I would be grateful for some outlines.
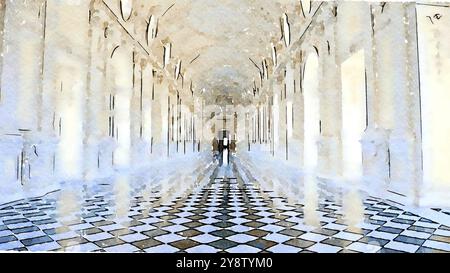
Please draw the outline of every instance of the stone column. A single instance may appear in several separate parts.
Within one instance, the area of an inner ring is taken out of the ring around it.
[[[247,110],[246,112],[245,110],[245,131],[246,149],[247,151],[251,151],[252,145],[251,125],[251,112]]]
[[[3,53],[4,51],[3,45],[4,41],[4,34],[5,30],[4,25],[5,21],[6,1],[7,0],[0,0],[0,52]],[[0,54],[0,104],[2,100],[2,79],[3,59],[3,54]]]
[[[85,130],[84,175],[86,179],[92,179],[99,176],[107,175],[110,160],[105,160],[105,146],[109,144],[108,129],[109,116],[108,113],[109,92],[106,82],[106,72],[107,60],[110,56],[108,54],[107,40],[104,36],[106,22],[105,21],[98,0],[91,3],[91,17],[89,34],[91,45],[89,56],[90,61],[89,70],[88,92],[87,99],[86,123]]]
[[[16,166],[6,168],[5,180],[18,178],[23,185],[33,177],[38,177],[40,173],[39,169],[38,134],[38,125],[40,90],[42,59],[43,21],[43,1],[36,1],[32,3],[25,1],[15,1],[10,3],[0,2],[1,10],[2,40],[1,44],[3,48],[2,57],[2,78],[0,90],[0,114],[3,118],[0,122],[0,143],[4,139],[8,144],[2,148],[3,154],[1,159],[7,165],[13,161],[17,162]]]
[[[367,110],[369,114],[368,126],[363,137],[363,176],[369,180],[376,180],[378,185],[385,187],[389,179],[389,162],[388,143],[389,131],[385,128],[390,126],[387,117],[382,118],[380,111],[384,112],[384,116],[391,116],[392,108],[391,104],[387,103],[386,94],[383,90],[385,84],[380,80],[380,76],[385,76],[382,71],[378,72],[378,66],[382,65],[383,61],[387,61],[386,51],[389,52],[387,43],[387,35],[381,27],[386,24],[388,17],[381,16],[381,11],[382,7],[378,4],[370,4],[370,15],[374,17],[370,32],[366,32],[365,54],[367,82]],[[385,103],[383,108],[380,106]]]
[[[278,153],[279,159],[288,160],[288,153],[287,148],[288,150],[287,127],[287,94],[285,78],[286,78],[286,72],[284,69],[282,77],[280,76],[281,83],[280,84],[279,99],[280,97],[279,104],[279,122],[278,126],[279,130],[279,140]]]
[[[152,135],[152,101],[154,93],[153,86],[154,81],[153,76],[152,69],[153,71],[153,66],[149,63],[142,63],[141,67],[143,75],[142,80],[142,100],[141,111],[142,133],[142,138],[147,146],[147,151],[150,152],[150,148]]]
[[[144,57],[136,49],[133,53],[133,63],[132,67],[133,73],[133,78],[132,80],[133,84],[130,109],[131,147],[131,164],[132,168],[138,168],[147,162],[146,158],[149,154],[146,150],[145,143],[143,139],[143,126],[142,122],[143,118],[142,116],[143,112],[143,103],[144,99],[143,94],[144,90],[143,81],[143,72],[141,64]]]
[[[295,157],[294,150],[297,144],[293,140],[293,113],[294,87],[295,89],[294,83],[294,73],[293,56],[290,57],[291,60],[286,66],[285,84],[286,92],[285,97],[286,95],[285,102],[286,100],[285,107],[285,127],[286,125],[285,132],[285,137],[286,147],[285,151],[286,155],[286,159],[292,162]]]
[[[293,125],[292,140],[293,148],[295,156],[292,158],[297,166],[302,167],[303,165],[303,160],[304,156],[303,152],[304,148],[304,112],[303,89],[302,82],[303,78],[302,73],[303,73],[302,68],[303,68],[304,58],[301,53],[303,51],[298,51],[295,57],[293,66],[294,72],[295,88],[295,92],[293,95]]]
[[[414,43],[410,37],[415,30],[408,26],[406,18],[414,18],[412,14],[413,10],[408,4],[398,3],[388,3],[384,8],[383,13],[379,12],[376,16],[375,33],[374,39],[376,54],[376,90],[378,97],[376,109],[377,117],[377,125],[389,135],[387,151],[379,151],[387,154],[388,179],[390,180],[389,188],[408,195],[413,187],[409,184],[415,179],[417,164],[417,131],[416,118],[411,118],[417,110],[418,105],[412,106],[410,101],[415,101],[418,97],[414,90],[418,90],[417,81],[417,75],[413,75],[417,69],[409,64],[417,61],[417,57],[411,55],[412,50],[407,43]]]
[[[193,101],[193,105],[194,109],[193,111],[194,119],[193,132],[194,146],[194,150],[198,152],[200,151],[200,146],[202,141],[203,125],[203,119],[202,105],[203,101],[198,97],[194,94]]]
[[[421,192],[421,187],[423,182],[422,147],[421,103],[421,95],[418,48],[416,3],[406,3],[404,6],[404,23],[406,54],[406,89],[402,96],[405,100],[407,105],[406,108],[406,138],[410,140],[406,158],[412,161],[408,165],[408,169],[406,170],[407,176],[402,178],[404,185],[399,185],[398,189],[411,197],[411,201],[418,205]],[[402,165],[399,161],[398,165]],[[393,188],[395,190],[395,184]]]
[[[153,149],[153,154],[156,158],[165,157],[167,156],[168,134],[169,127],[168,114],[168,96],[169,96],[167,83],[163,79],[163,77],[159,72],[155,80],[154,99],[152,103],[152,127]]]
[[[323,30],[321,31],[323,39],[319,43],[319,57],[321,69],[320,68],[319,80],[320,120],[321,133],[318,143],[318,164],[317,169],[320,174],[326,176],[333,177],[341,175],[342,151],[341,131],[342,125],[342,105],[341,82],[341,74],[340,67],[337,63],[336,56],[340,46],[336,37],[336,28],[337,26],[336,19],[332,13],[332,8],[328,8],[324,17],[327,18],[323,23]]]
[[[248,150],[247,144],[246,125],[246,109],[243,105],[238,105],[236,109],[237,114],[236,127],[237,148],[238,153],[239,152],[243,152]]]
[[[284,132],[280,130],[281,125],[279,124],[283,122],[282,109],[281,111],[282,106],[281,99],[282,87],[282,83],[275,79],[274,78],[273,87],[273,143],[273,154],[275,157],[279,157],[283,158],[284,154],[280,155],[280,147],[283,147],[281,142],[283,139],[282,137]]]
[[[122,40],[112,60],[113,71],[114,75],[113,86],[115,98],[114,116],[115,122],[115,132],[114,136],[118,145],[114,151],[114,168],[129,168],[131,162],[132,148],[132,122],[131,115],[133,87],[133,56],[134,48],[132,42]],[[122,38],[126,35],[121,32]]]

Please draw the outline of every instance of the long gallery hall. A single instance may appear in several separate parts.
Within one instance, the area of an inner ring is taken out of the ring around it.
[[[0,0],[0,251],[63,252],[237,253],[362,252],[450,252],[450,3],[424,1],[410,2],[373,2],[265,0]]]

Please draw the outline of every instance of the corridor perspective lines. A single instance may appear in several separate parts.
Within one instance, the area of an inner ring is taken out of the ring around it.
[[[263,188],[250,176],[251,172],[232,157],[228,166],[211,165],[197,180],[193,186],[177,192],[174,187],[163,190],[145,183],[121,184],[121,189],[129,186],[129,195],[117,190],[117,185],[107,183],[84,189],[80,196],[72,195],[64,189],[41,197],[24,199],[0,206],[0,250],[63,251],[88,252],[92,251],[121,252],[185,252],[189,253],[244,252],[248,253],[263,252],[442,252],[450,252],[450,227],[412,213],[399,206],[374,197],[363,199],[364,220],[355,226],[348,226],[343,216],[342,206],[329,198],[320,198],[316,210],[319,226],[307,225],[304,220],[304,204],[289,204],[285,198]],[[173,196],[164,195],[160,192],[171,192]],[[125,183],[120,179],[117,183]]]
[[[180,255],[144,255],[149,256],[170,256],[172,263],[155,257],[156,264],[175,265],[175,259],[191,252],[214,253],[247,253],[450,252],[450,38],[450,0],[437,2],[423,1],[195,0],[0,0],[0,252],[115,252],[184,253]],[[284,255],[294,269],[302,262]],[[211,260],[232,255],[198,255]],[[281,264],[289,264],[276,260],[272,269]]]

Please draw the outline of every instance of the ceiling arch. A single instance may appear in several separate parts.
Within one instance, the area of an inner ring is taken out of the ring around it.
[[[158,37],[152,45],[154,52],[159,52],[161,47],[168,43],[172,45],[172,55],[174,63],[182,62],[182,70],[193,83],[193,88],[205,96],[214,96],[228,94],[232,96],[240,96],[252,90],[254,80],[259,79],[262,67],[262,63],[264,59],[270,60],[272,53],[271,43],[284,43],[280,22],[287,9],[295,5],[299,5],[298,1],[284,0],[223,0],[219,1],[203,0],[177,0],[172,3],[165,0],[152,1],[151,13],[158,18]],[[259,70],[255,65],[259,66]]]

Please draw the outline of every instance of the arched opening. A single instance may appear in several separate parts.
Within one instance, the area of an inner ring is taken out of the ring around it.
[[[59,76],[58,93],[57,110],[55,114],[54,124],[57,134],[60,138],[57,148],[56,157],[56,169],[58,174],[62,177],[70,179],[76,179],[80,178],[82,174],[83,150],[83,95],[84,87],[82,81],[77,77],[81,77],[82,73],[75,65],[67,65],[71,62],[66,59],[66,66],[60,67]]]
[[[113,135],[117,142],[117,145],[113,155],[113,161],[115,166],[122,167],[128,166],[130,159],[130,149],[131,143],[130,132],[130,103],[133,85],[133,81],[132,56],[131,52],[127,51],[125,47],[119,46],[115,51],[110,61],[113,75],[112,89],[111,91],[114,95],[115,99],[115,103],[113,111],[114,121]]]
[[[355,179],[361,176],[362,172],[362,149],[360,140],[366,127],[366,115],[365,70],[364,49],[355,53],[342,63],[341,68],[342,96],[342,126],[343,164],[343,174],[345,178],[351,179]]]
[[[286,48],[287,47],[290,45],[291,38],[290,31],[290,26],[288,17],[286,13],[284,13],[282,17],[282,23],[283,35]]]
[[[219,159],[220,165],[222,165],[227,166],[229,162],[229,153],[230,155],[229,149],[230,151],[231,138],[230,131],[226,129],[222,129],[218,131],[219,147],[219,151],[221,158]]]
[[[129,20],[131,16],[132,12],[132,0],[121,0],[120,3],[120,8],[122,19],[125,21]]]
[[[277,65],[277,50],[274,44],[272,42],[271,46],[272,58],[273,66],[273,68],[274,70]]]
[[[313,52],[308,55],[305,66],[304,79],[304,152],[304,165],[305,169],[313,169],[316,167],[318,158],[317,153],[317,141],[320,134],[320,118],[319,107],[318,84],[318,77],[319,61],[316,53]]]
[[[150,16],[149,21],[147,27],[147,31],[146,35],[147,45],[150,45],[152,40],[157,37],[157,32],[158,22],[154,15]]]

